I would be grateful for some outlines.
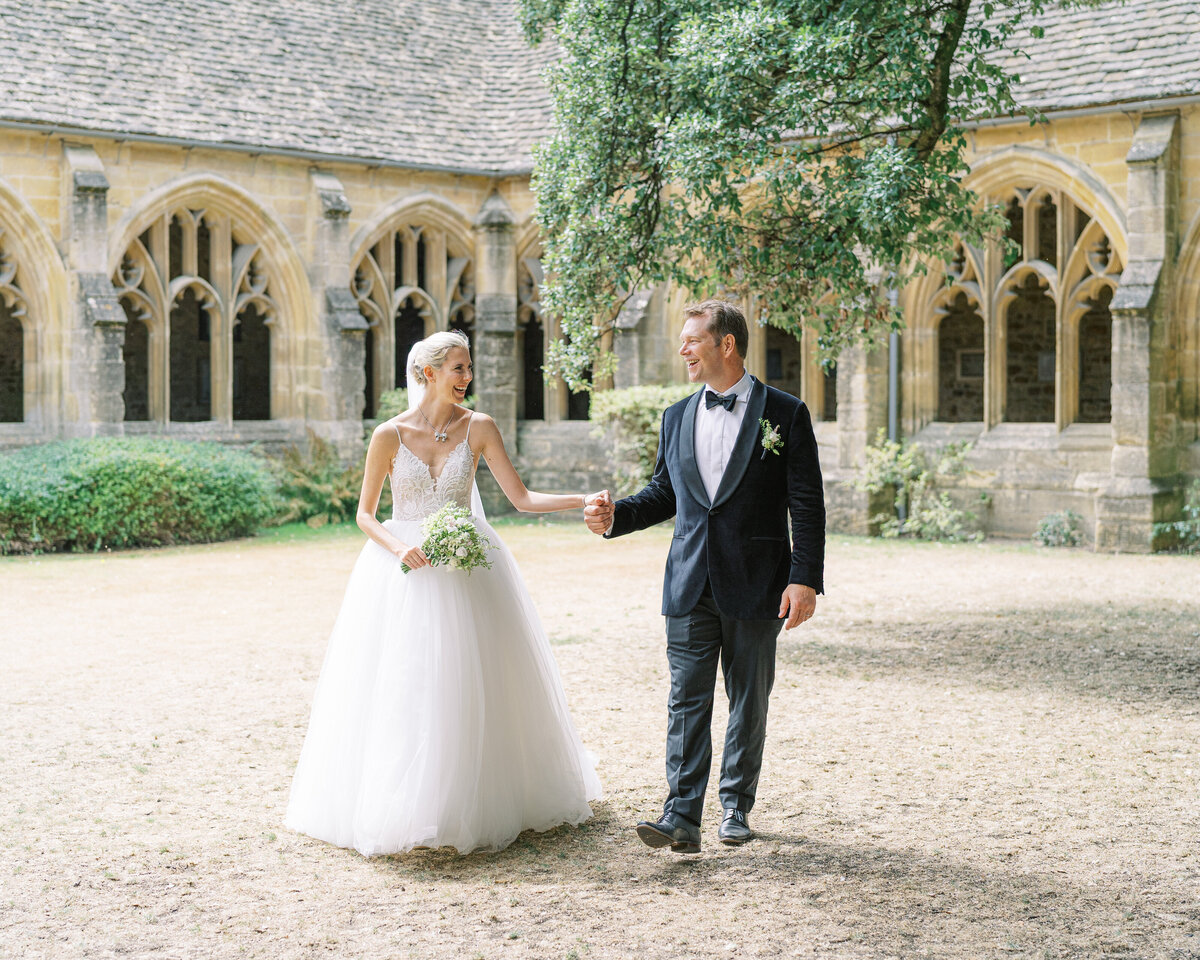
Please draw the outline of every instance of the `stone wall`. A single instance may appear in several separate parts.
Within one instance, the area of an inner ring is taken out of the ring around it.
[[[347,163],[315,169],[310,161],[217,149],[0,131],[0,251],[15,265],[17,278],[34,292],[23,305],[28,341],[21,364],[27,402],[19,422],[0,422],[0,445],[19,445],[63,436],[154,432],[228,439],[246,431],[236,423],[270,417],[270,432],[301,440],[309,427],[334,441],[347,456],[355,454],[361,429],[367,325],[351,293],[351,265],[373,238],[396,223],[453,232],[466,259],[488,261],[471,272],[486,325],[478,386],[488,412],[510,426],[514,415],[509,352],[517,292],[511,240],[497,258],[472,224],[490,197],[508,211],[500,232],[524,230],[533,204],[526,177],[504,179]],[[195,218],[203,232],[213,223],[232,222],[234,238],[221,251],[202,241],[198,255],[172,225],[169,245],[154,251],[148,264],[129,263],[130,272],[171,269],[154,283],[132,277],[122,289],[124,261],[174,210]],[[221,270],[237,272],[251,250],[261,277],[218,299]],[[166,306],[156,311],[137,298],[191,271],[188,289],[159,294]],[[124,364],[126,325],[136,320],[128,346],[133,369]],[[425,332],[447,325],[446,303]],[[171,319],[190,328],[169,342]],[[10,367],[19,361],[12,349],[4,349]],[[253,301],[258,310],[245,313],[240,304]]]
[[[23,335],[22,421],[0,423],[0,447],[75,435],[160,433],[274,447],[302,439],[308,427],[333,440],[347,457],[360,455],[368,340],[377,344],[352,290],[354,266],[365,251],[398,226],[428,224],[472,257],[478,408],[498,419],[529,485],[552,490],[591,489],[612,483],[606,448],[586,423],[517,421],[524,376],[518,310],[533,310],[520,276],[536,285],[537,242],[529,180],[302,160],[213,149],[2,131],[0,143],[0,248],[18,270],[2,291],[19,297]],[[930,288],[898,292],[907,322],[900,375],[900,431],[932,443],[957,434],[946,420],[965,419],[977,446],[963,496],[989,490],[993,531],[1024,536],[1046,512],[1071,507],[1092,521],[1092,536],[1105,549],[1149,549],[1155,520],[1168,519],[1189,479],[1200,470],[1200,106],[1176,111],[1125,112],[1056,119],[1041,125],[995,123],[970,131],[973,187],[990,196],[1011,189],[1046,191],[1034,216],[1017,218],[1030,262],[1014,302],[1001,303],[980,277],[998,268],[982,250],[969,309],[982,319],[988,388],[981,403],[968,382],[949,383],[951,356],[976,347],[977,338],[946,324],[940,351]],[[169,364],[163,342],[112,286],[123,257],[153,219],[179,206],[235,219],[271,271],[269,291],[275,312],[265,324],[271,420],[256,421],[263,408],[233,399],[238,353],[232,342],[208,358],[221,368],[208,421],[180,422],[154,406]],[[813,412],[827,484],[831,529],[864,532],[878,505],[848,485],[870,443],[888,420],[887,350],[850,352],[829,381],[822,375],[811,339],[787,341],[752,324],[749,369],[801,396]],[[639,294],[615,341],[622,384],[683,379],[675,352],[684,290],[661,288]],[[426,282],[440,312],[422,320],[438,326],[455,291],[440,291],[435,277]],[[568,416],[564,393],[547,388],[546,416]],[[541,318],[547,336],[553,336],[553,318]],[[1042,368],[1051,357],[1054,382]]]

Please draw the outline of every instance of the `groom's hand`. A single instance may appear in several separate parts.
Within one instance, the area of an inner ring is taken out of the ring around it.
[[[789,584],[782,595],[779,615],[780,619],[787,618],[785,629],[791,629],[812,617],[815,611],[816,593],[814,589],[802,584]]]
[[[602,490],[587,497],[585,501],[584,520],[589,530],[599,535],[605,534],[611,526],[614,512],[614,505],[608,490]]]

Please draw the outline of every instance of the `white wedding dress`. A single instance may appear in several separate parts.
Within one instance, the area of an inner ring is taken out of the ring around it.
[[[316,690],[309,726],[292,786],[286,821],[289,828],[369,856],[451,845],[461,853],[504,848],[525,829],[541,830],[590,818],[589,800],[600,797],[600,784],[572,723],[553,654],[512,555],[486,520],[476,515],[476,528],[490,540],[491,567],[465,572],[434,566],[403,574],[400,559],[372,541],[365,545],[353,570],[329,643]],[[405,544],[422,543],[421,520],[448,502],[470,505],[475,461],[466,439],[451,452],[438,478],[401,442],[392,468],[393,516],[384,525]]]

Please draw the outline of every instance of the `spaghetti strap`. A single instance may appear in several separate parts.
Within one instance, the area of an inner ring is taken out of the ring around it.
[[[403,444],[402,436],[401,435],[397,424],[393,422],[392,425],[396,433],[399,443]]]
[[[469,444],[469,438],[470,430],[473,420],[473,411],[470,411],[468,417],[468,425],[465,440]]]

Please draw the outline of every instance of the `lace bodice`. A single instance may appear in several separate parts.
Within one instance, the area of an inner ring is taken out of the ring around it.
[[[434,479],[428,466],[405,446],[402,437],[392,468],[391,481],[393,500],[393,519],[406,521],[423,519],[451,501],[470,509],[474,467],[474,458],[467,439],[463,440],[451,451],[438,477]]]

